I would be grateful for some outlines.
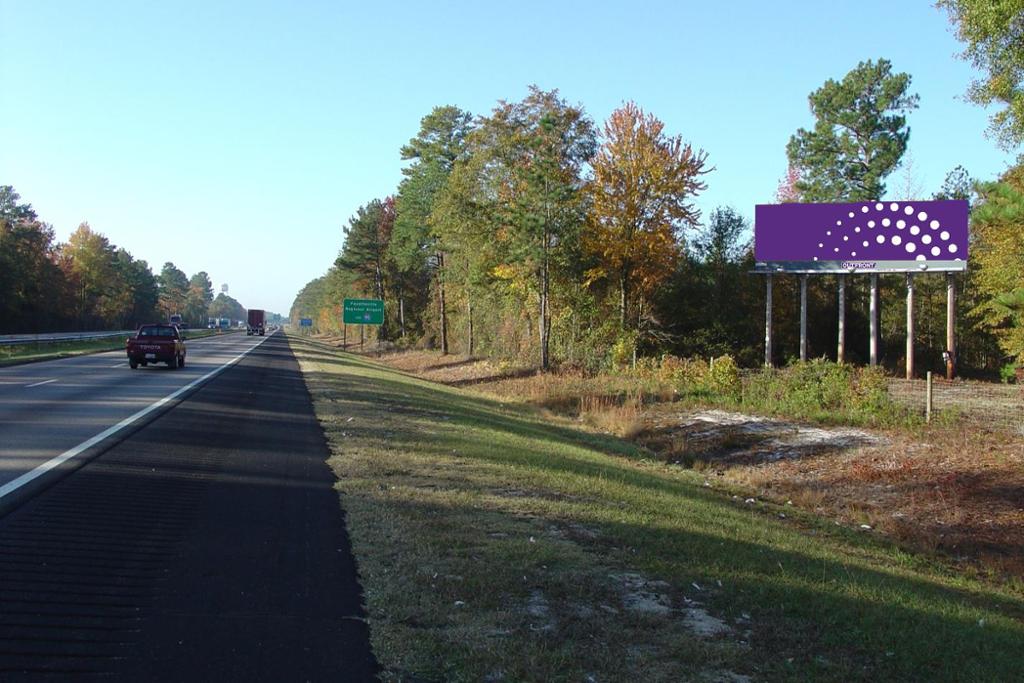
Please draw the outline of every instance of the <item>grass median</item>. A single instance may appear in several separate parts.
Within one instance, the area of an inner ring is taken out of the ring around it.
[[[1024,666],[1024,595],[958,575],[947,566],[904,552],[877,537],[793,509],[740,498],[699,473],[647,459],[643,450],[613,437],[578,431],[572,423],[523,406],[424,381],[310,341],[290,336],[330,445],[365,595],[374,648],[387,680],[463,681],[770,680],[1016,680]]]

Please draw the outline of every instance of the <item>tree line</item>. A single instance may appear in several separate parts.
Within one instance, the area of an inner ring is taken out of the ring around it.
[[[147,262],[133,257],[126,249],[116,246],[87,223],[81,223],[65,243],[56,242],[53,228],[39,218],[31,204],[21,203],[21,197],[11,185],[0,186],[0,333],[33,333],[70,330],[131,329],[140,324],[167,318],[178,313],[192,326],[206,326],[208,314],[244,320],[245,312],[239,303],[222,293],[214,300],[212,282],[206,272],[200,271],[190,277],[170,262],[164,264],[159,274],[154,274]]]
[[[348,220],[340,253],[331,270],[305,285],[292,305],[291,318],[312,317],[319,331],[340,331],[343,298],[372,297],[385,300],[387,317],[378,335],[393,342],[465,354],[529,360],[542,369],[561,362],[596,369],[650,355],[713,356],[729,353],[750,367],[763,360],[764,282],[747,272],[754,266],[749,223],[735,207],[717,207],[704,222],[694,204],[712,167],[708,153],[666,130],[662,120],[627,101],[598,129],[581,105],[566,102],[557,92],[532,87],[522,101],[500,101],[488,115],[475,116],[454,106],[438,106],[422,119],[419,132],[400,151],[404,176],[393,195],[368,201]],[[816,126],[795,131],[786,148],[787,170],[776,191],[775,202],[858,201],[883,197],[893,173],[902,168],[906,177],[890,194],[915,193],[898,199],[922,199],[905,158],[910,132],[906,116],[920,105],[907,73],[895,73],[889,60],[861,62],[840,80],[830,80],[808,97]],[[1008,362],[1024,362],[1022,307],[1024,264],[1024,173],[1019,165],[992,182],[979,182],[958,166],[930,196],[971,201],[971,269],[959,278],[960,368],[992,374]],[[918,277],[916,342],[924,364],[942,368],[946,285],[941,277]],[[810,301],[812,355],[834,357],[837,314],[834,276],[812,277]],[[895,367],[902,362],[904,306],[902,277],[882,277],[882,361]],[[797,277],[779,277],[776,286],[776,334],[782,362],[797,356],[798,306]],[[850,361],[866,363],[868,330],[867,285],[852,278],[846,337]]]

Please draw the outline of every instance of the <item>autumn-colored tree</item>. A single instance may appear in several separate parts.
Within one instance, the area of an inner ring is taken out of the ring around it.
[[[801,201],[801,195],[798,185],[801,181],[801,176],[800,169],[791,163],[787,167],[786,175],[779,182],[776,190],[775,201],[778,203],[797,203]]]
[[[114,266],[114,249],[107,238],[101,234],[92,230],[88,223],[83,222],[70,237],[62,252],[70,259],[66,263],[71,267],[67,277],[76,284],[76,317],[80,326],[86,328],[97,325],[100,321],[114,317],[117,313],[117,305],[111,300],[118,295]]]
[[[585,246],[598,259],[598,265],[589,272],[590,280],[612,279],[618,288],[620,325],[624,329],[635,327],[634,316],[630,315],[634,300],[643,301],[672,273],[679,255],[682,229],[697,225],[699,213],[691,201],[706,186],[700,178],[711,169],[706,168],[707,155],[676,136],[665,136],[663,123],[651,114],[645,114],[635,103],[629,102],[612,113],[604,128],[604,141],[593,162],[594,178],[587,188],[591,202]]]

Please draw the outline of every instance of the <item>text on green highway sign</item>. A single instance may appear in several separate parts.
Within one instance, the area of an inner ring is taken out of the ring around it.
[[[344,299],[343,312],[343,323],[348,324],[382,325],[384,321],[384,301],[375,299]]]

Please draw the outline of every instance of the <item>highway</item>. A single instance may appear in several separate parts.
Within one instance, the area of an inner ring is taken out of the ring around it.
[[[0,513],[0,680],[373,680],[376,671],[361,606],[361,594],[323,436],[297,363],[283,334],[263,338],[232,335],[189,343],[187,367],[173,371],[162,365],[130,370],[121,352],[0,369],[0,451],[6,506]],[[68,460],[23,485],[17,483],[70,452]],[[70,472],[63,469],[84,459],[89,461]],[[80,447],[106,433],[100,442]]]
[[[0,512],[21,495],[16,480],[152,405],[254,348],[268,338],[233,334],[189,341],[186,368],[171,371],[164,363],[130,371],[124,351],[111,352],[47,362],[0,368]],[[52,465],[64,467],[78,464],[71,461]]]

